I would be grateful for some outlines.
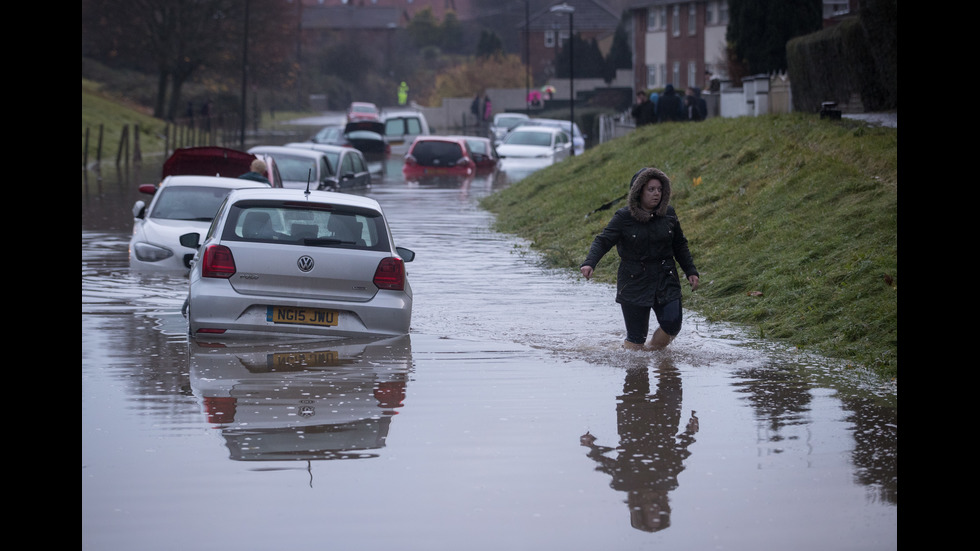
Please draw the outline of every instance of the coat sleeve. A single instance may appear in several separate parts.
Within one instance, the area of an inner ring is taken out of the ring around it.
[[[692,255],[689,249],[688,242],[681,228],[679,219],[676,218],[676,224],[673,241],[673,247],[674,257],[687,277],[694,275],[700,276],[695,266]]]
[[[621,212],[617,212],[610,221],[601,233],[595,237],[591,245],[586,259],[580,266],[588,266],[595,268],[598,263],[607,252],[620,241],[623,230],[623,217]]]

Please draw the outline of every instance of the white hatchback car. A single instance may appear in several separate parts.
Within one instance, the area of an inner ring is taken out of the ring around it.
[[[415,259],[412,250],[396,247],[380,203],[367,197],[323,191],[252,189],[231,192],[202,241],[198,232],[181,236],[181,244],[198,249],[190,271],[187,313],[191,337],[302,335],[325,337],[392,336],[409,333],[413,299],[404,264]]]
[[[148,207],[143,200],[136,201],[133,208],[134,225],[129,247],[130,269],[136,272],[188,273],[191,259],[197,250],[182,246],[179,241],[181,235],[194,231],[202,232],[206,231],[223,200],[235,188],[258,188],[271,189],[269,185],[246,179],[206,176],[167,176],[160,185],[146,184],[139,187],[141,192],[154,195]]]

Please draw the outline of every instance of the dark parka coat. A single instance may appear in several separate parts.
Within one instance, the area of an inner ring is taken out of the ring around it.
[[[681,285],[675,262],[679,263],[686,276],[699,275],[673,207],[669,205],[670,195],[670,181],[663,172],[655,168],[643,168],[634,175],[628,196],[628,206],[619,209],[602,232],[595,237],[583,266],[595,267],[600,260],[615,245],[621,260],[618,270],[616,302],[645,306],[661,305],[681,298]],[[643,188],[652,179],[660,180],[663,189],[660,204],[652,214],[639,208]]]

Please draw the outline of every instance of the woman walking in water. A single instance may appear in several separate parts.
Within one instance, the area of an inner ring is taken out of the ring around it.
[[[595,237],[588,254],[580,269],[586,279],[591,278],[596,265],[612,247],[616,245],[620,260],[617,276],[616,302],[621,305],[627,332],[624,348],[636,350],[660,350],[666,347],[680,331],[682,322],[681,291],[680,281],[675,261],[680,264],[693,290],[699,286],[699,276],[675,211],[669,203],[671,192],[669,177],[659,169],[647,167],[636,172],[631,180],[627,206],[618,210],[603,231]],[[646,343],[651,309],[655,315],[659,326]]]

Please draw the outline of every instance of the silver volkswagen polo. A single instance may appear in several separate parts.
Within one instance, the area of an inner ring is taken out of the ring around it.
[[[415,259],[412,250],[396,247],[381,206],[373,199],[335,192],[282,189],[253,189],[233,191],[221,206],[204,240],[196,232],[180,236],[183,245],[198,249],[190,271],[187,315],[192,338],[283,334],[344,337],[401,335],[409,332],[413,299],[404,264]]]

